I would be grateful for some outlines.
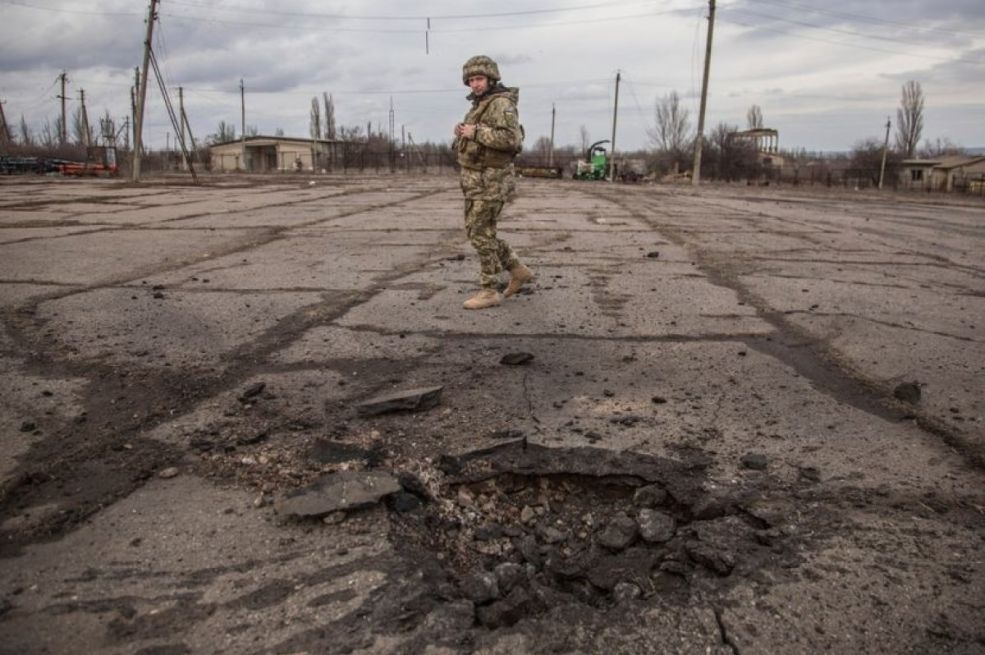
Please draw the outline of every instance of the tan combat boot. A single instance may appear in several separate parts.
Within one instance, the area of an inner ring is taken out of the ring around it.
[[[469,310],[482,309],[498,305],[501,301],[501,294],[494,289],[484,288],[465,302],[462,307]]]
[[[519,263],[511,272],[511,277],[508,285],[503,295],[505,299],[516,294],[524,284],[533,278],[533,272],[526,266]]]

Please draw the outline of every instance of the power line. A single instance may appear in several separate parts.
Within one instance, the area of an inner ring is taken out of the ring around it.
[[[759,24],[751,24],[734,18],[720,17],[721,21],[750,28],[773,32],[786,35],[794,35],[799,39],[862,49],[923,59],[932,59],[940,61],[978,64],[985,63],[980,60],[970,59],[959,57],[944,57],[915,52],[908,52],[862,45],[843,41],[837,41],[804,35],[798,32],[769,27]]]
[[[951,30],[928,26],[916,26],[910,23],[860,14],[836,11],[815,6],[792,2],[786,2],[782,0],[756,0],[761,2],[824,14],[844,18],[867,21],[880,24],[900,26],[913,31],[934,31],[953,35],[970,36],[980,38],[985,37],[985,34]],[[727,5],[732,8],[735,5]]]
[[[905,39],[863,33],[852,30],[847,30],[819,25],[805,21],[787,18],[773,14],[765,14],[741,8],[731,10],[734,11],[739,11],[745,14],[808,27],[840,34],[884,41],[901,44],[911,45],[913,42]]]
[[[288,29],[309,32],[349,33],[402,34],[420,35],[424,31],[436,34],[475,33],[475,27],[441,29],[375,28],[315,27],[309,24],[297,25],[263,23],[170,13],[162,13],[170,19],[193,22],[271,29]],[[635,19],[675,13],[681,13],[680,9],[669,10],[578,20],[523,24],[483,26],[482,33],[498,31],[514,31],[522,29],[537,29],[573,25],[594,24]]]
[[[250,13],[268,15],[294,16],[308,18],[325,18],[338,20],[395,21],[457,20],[502,17],[525,16],[587,10],[624,5],[639,5],[664,4],[655,0],[629,2],[619,0],[567,7],[547,9],[539,9],[505,12],[478,13],[474,14],[414,15],[377,15],[335,14],[315,12],[296,12],[259,9],[240,6],[218,7],[212,4],[191,2],[184,0],[169,0],[169,4],[197,7],[241,13]]]
[[[90,11],[74,9],[55,8],[35,5],[17,0],[0,0],[4,4],[48,12],[86,15],[109,16],[142,16],[142,12],[110,11]]]

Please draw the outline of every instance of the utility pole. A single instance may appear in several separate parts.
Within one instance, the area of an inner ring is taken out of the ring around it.
[[[131,120],[130,124],[132,131],[132,136],[135,144],[137,143],[136,130],[136,122],[137,106],[136,99],[140,84],[140,75],[139,68],[135,67],[134,71],[135,75],[135,85],[131,89]]]
[[[58,97],[61,101],[61,128],[59,136],[60,144],[63,145],[67,142],[67,123],[66,102],[67,98],[65,94],[66,93],[67,75],[64,70],[59,77],[61,84],[61,92]]]
[[[614,181],[615,177],[616,130],[618,109],[619,89],[621,77],[621,72],[617,71],[615,86],[614,108],[612,126],[612,134],[610,144],[610,173],[609,182]]]
[[[84,89],[80,89],[80,111],[81,127],[83,132],[82,137],[83,143],[87,148],[91,146],[90,129],[85,101]]]
[[[390,172],[394,173],[396,164],[395,155],[395,114],[392,95],[390,98],[389,121],[389,135],[388,144],[389,156]]]
[[[552,116],[551,125],[550,148],[548,162],[548,167],[553,167],[554,153],[555,124],[556,114],[556,108],[554,103],[552,103]]]
[[[183,87],[178,87],[179,102],[180,143],[186,144],[186,120],[183,99]],[[186,148],[182,148],[182,170],[188,170],[188,159],[186,155]]]
[[[709,6],[708,27],[701,96],[697,129],[692,177],[692,186],[698,186],[700,182],[700,171],[703,142],[703,136],[710,68],[715,10],[715,0],[709,0]]]
[[[881,190],[883,186],[885,170],[887,158],[888,146],[891,125],[891,121],[889,117],[887,117],[886,132],[882,155],[878,187]]]
[[[128,150],[130,145],[130,118],[128,115],[125,119],[125,123],[123,127],[124,141],[124,150]]]
[[[244,170],[246,170],[246,137],[245,114],[245,87],[243,77],[240,81],[241,101],[241,160]]]
[[[158,0],[150,0],[141,75],[138,81],[138,98],[137,111],[135,119],[135,132],[132,171],[132,178],[134,182],[138,182],[140,178],[140,171],[142,144],[142,130],[148,82],[148,71],[150,60],[153,26],[157,16],[156,11]]]
[[[8,124],[3,111],[3,105],[6,101],[0,101],[0,127],[3,131],[0,131],[0,143],[6,145],[12,142],[12,138]]]

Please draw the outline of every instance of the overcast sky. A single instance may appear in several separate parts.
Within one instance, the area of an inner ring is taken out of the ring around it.
[[[220,120],[240,126],[240,78],[246,89],[246,123],[269,135],[281,128],[287,136],[308,137],[311,97],[332,93],[339,125],[386,126],[392,97],[398,138],[403,125],[416,141],[447,141],[467,107],[460,66],[471,54],[487,54],[498,60],[505,84],[520,87],[520,112],[529,144],[550,132],[552,103],[557,107],[556,144],[579,145],[582,125],[593,140],[611,137],[616,72],[621,71],[617,150],[648,146],[656,99],[676,89],[684,99],[696,125],[709,3],[699,0],[562,0],[480,2],[472,0],[161,0],[153,47],[176,106],[178,86],[185,88],[185,106],[196,139],[214,132]],[[985,147],[985,0],[720,0],[716,14],[706,126],[724,121],[744,128],[749,105],[761,106],[765,125],[779,130],[781,147],[838,152],[867,137],[882,138],[887,117],[894,121],[903,82],[918,80],[926,96],[924,139],[947,138],[966,147]],[[16,128],[23,115],[33,130],[58,115],[59,72],[68,72],[69,111],[76,109],[83,88],[90,118],[108,112],[121,123],[129,113],[134,68],[141,63],[147,0],[0,0],[0,95],[8,122]],[[145,141],[162,147],[172,132],[156,81],[149,90]]]

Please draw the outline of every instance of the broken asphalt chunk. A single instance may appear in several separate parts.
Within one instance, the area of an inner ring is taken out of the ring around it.
[[[513,366],[526,364],[534,359],[534,355],[526,352],[517,352],[504,355],[500,360],[500,364]]]
[[[899,400],[911,404],[917,404],[921,399],[921,390],[918,382],[914,381],[912,382],[904,382],[897,385],[893,392],[894,397]]]
[[[359,415],[365,417],[400,411],[422,411],[438,405],[444,386],[435,386],[410,389],[378,396],[356,404],[356,410]]]
[[[275,506],[279,514],[296,518],[319,518],[338,511],[347,511],[371,506],[379,502],[384,498],[400,491],[401,487],[396,477],[382,471],[340,471],[323,476],[307,487],[294,492],[280,500]]]
[[[245,389],[239,397],[238,400],[243,403],[248,402],[253,398],[263,392],[266,386],[264,382],[258,382],[251,385]]]
[[[308,458],[321,464],[337,464],[348,461],[366,459],[369,451],[361,446],[322,439],[317,439],[309,448],[307,454]]]
[[[740,462],[744,468],[761,471],[766,469],[768,465],[768,459],[765,454],[749,452],[741,457]]]

